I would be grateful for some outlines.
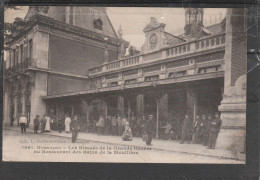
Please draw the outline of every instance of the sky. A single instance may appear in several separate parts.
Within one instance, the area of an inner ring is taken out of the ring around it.
[[[143,30],[145,26],[149,23],[151,17],[157,18],[157,21],[166,24],[165,30],[175,35],[181,34],[183,31],[185,22],[184,19],[185,19],[184,8],[165,8],[143,7],[107,7],[107,13],[114,28],[117,33],[120,25],[121,25],[123,32],[123,39],[130,42],[130,44],[134,46],[138,49],[143,45],[145,37]],[[218,22],[225,17],[226,9],[212,8],[204,8],[204,24],[205,26],[215,23],[213,22]],[[5,22],[11,22],[17,17],[24,18],[28,10],[29,6],[20,6],[20,10],[14,11],[16,10],[10,10],[8,9],[5,13]]]

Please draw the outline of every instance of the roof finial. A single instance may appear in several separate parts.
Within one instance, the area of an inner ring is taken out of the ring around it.
[[[120,26],[118,30],[119,39],[120,38],[122,38],[123,32],[121,25]]]

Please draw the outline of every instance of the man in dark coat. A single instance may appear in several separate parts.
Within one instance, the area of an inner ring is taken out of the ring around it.
[[[206,115],[202,115],[202,119],[200,125],[200,130],[201,128],[200,132],[200,136],[202,145],[206,145],[207,143],[207,122]]]
[[[190,142],[190,138],[191,130],[192,123],[190,118],[188,114],[185,114],[185,117],[183,121],[182,129],[181,144],[183,144],[186,138],[187,140],[188,138],[188,143]]]
[[[194,140],[196,143],[200,143],[201,142],[200,133],[200,128],[201,120],[199,115],[196,115],[196,117],[193,127],[194,136]]]
[[[142,129],[141,125],[142,127],[142,118],[140,115],[137,119],[136,128],[136,135],[137,137],[141,137],[142,132],[141,127]]]
[[[219,119],[219,114],[217,113],[216,112],[215,117],[211,122],[210,125],[210,129],[209,144],[208,148],[211,149],[215,149],[215,146],[216,142],[220,129],[222,122],[220,118]]]
[[[153,115],[149,115],[149,119],[146,121],[145,126],[145,131],[147,135],[146,141],[146,145],[151,146],[152,146],[151,141],[152,143],[152,138],[154,130],[154,122]]]
[[[34,126],[34,134],[37,134],[38,128],[40,124],[39,115],[36,115],[36,117],[33,122]]]
[[[71,126],[72,136],[72,143],[75,143],[77,139],[78,133],[78,132],[80,129],[80,125],[78,120],[78,116],[75,115],[70,125]]]
[[[46,115],[44,114],[41,120],[41,133],[44,133],[45,132],[46,120]]]
[[[61,132],[64,124],[64,120],[65,120],[62,114],[59,115],[58,124],[58,130],[60,134]]]

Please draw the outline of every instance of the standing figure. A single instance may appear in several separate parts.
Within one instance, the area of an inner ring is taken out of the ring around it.
[[[59,133],[61,133],[63,126],[64,122],[64,118],[63,118],[62,114],[59,115],[58,124],[58,129]]]
[[[170,120],[169,122],[168,120],[165,126],[164,125],[165,129],[163,134],[162,132],[162,137],[161,138],[165,140],[166,140],[170,139],[172,127]]]
[[[45,113],[41,119],[41,133],[44,133],[45,132],[46,120],[45,115],[46,117]]]
[[[126,116],[124,115],[122,119],[122,133],[125,129],[126,123],[128,122]]]
[[[78,120],[78,116],[75,115],[71,123],[72,138],[72,143],[75,143],[77,139],[78,133],[78,132],[80,129],[80,125]]]
[[[210,113],[207,118],[207,132],[206,137],[207,137],[205,141],[206,141],[206,144],[204,145],[209,146],[210,141],[209,143],[210,138],[211,124],[213,120],[212,121],[212,116]]]
[[[35,134],[39,133],[37,132],[40,124],[39,115],[36,115],[36,117],[33,122],[34,126],[34,134]]]
[[[183,144],[186,138],[187,140],[188,138],[188,143],[190,143],[190,138],[191,128],[192,124],[191,126],[191,120],[188,114],[185,114],[185,117],[183,121],[182,129],[181,144]]]
[[[104,121],[104,132],[105,130],[104,134],[106,135],[109,135],[110,134],[111,120],[111,116],[107,116]]]
[[[10,115],[11,124],[9,125],[13,126],[14,118],[14,108],[12,106],[11,111],[9,117]]]
[[[125,129],[122,136],[123,141],[132,141],[133,138],[131,129],[129,125],[129,122],[127,122],[125,128]]]
[[[141,128],[142,124],[142,119],[141,118],[143,117],[139,116],[137,119],[136,126],[136,134],[135,134],[137,137],[141,137],[142,135],[142,128],[141,130],[142,126]]]
[[[132,131],[133,136],[136,136],[137,132],[136,134],[136,125],[137,127],[136,122],[136,118],[133,113],[130,119],[129,124],[129,125]]]
[[[152,146],[152,143],[151,145],[154,129],[154,122],[153,115],[149,115],[149,119],[146,121],[145,126],[145,133],[147,134],[146,143],[147,146]]]
[[[204,147],[207,143],[207,122],[206,115],[202,115],[202,119],[200,125],[200,137],[202,145],[204,145]]]
[[[143,137],[144,133],[144,128],[146,121],[146,116],[144,115],[142,116],[141,125],[141,137]]]
[[[105,121],[103,116],[101,114],[99,120],[97,124],[98,130],[98,135],[105,133],[104,132]]]
[[[27,120],[26,116],[23,114],[22,114],[19,119],[19,123],[21,127],[21,133],[25,132],[24,133],[26,134],[26,130]]]
[[[49,116],[47,114],[45,118],[46,118],[45,132],[50,132],[50,122],[51,120]]]
[[[194,140],[196,143],[200,143],[201,142],[200,135],[200,128],[201,120],[199,116],[200,115],[196,115],[196,117],[193,127],[194,136]]]
[[[116,116],[113,116],[111,121],[112,129],[112,135],[117,135],[117,121]]]
[[[176,128],[177,126],[176,131],[176,136],[178,140],[181,140],[182,134],[182,119],[180,115],[178,117],[177,115],[176,122]]]
[[[57,121],[56,123],[56,118],[54,114],[52,113],[50,114],[51,126],[51,130],[56,130],[56,125]]]
[[[66,114],[65,117],[65,132],[67,133],[71,132],[70,131],[71,117],[70,119],[69,115]]]
[[[216,142],[220,129],[222,122],[220,118],[219,119],[219,114],[217,113],[216,112],[215,117],[212,121],[210,125],[211,130],[210,128],[209,144],[208,148],[211,149],[215,149]]]
[[[118,115],[117,118],[118,131],[118,135],[121,136],[122,134],[122,120],[120,115]]]

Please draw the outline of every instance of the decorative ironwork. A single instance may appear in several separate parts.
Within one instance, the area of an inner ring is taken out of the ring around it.
[[[106,79],[112,79],[119,78],[119,74],[117,73],[113,74],[111,74],[106,76]]]
[[[138,74],[138,69],[134,69],[127,71],[123,72],[123,76],[127,76],[136,75]]]
[[[167,64],[167,68],[170,68],[182,66],[189,65],[189,59],[184,59],[182,60],[181,60],[170,62]]]
[[[214,53],[202,55],[195,58],[196,59],[196,63],[200,63],[203,62],[215,60],[224,59],[224,51],[220,52]]]
[[[143,68],[143,72],[145,73],[148,72],[157,71],[161,70],[161,65],[154,65],[156,66],[151,66]]]

